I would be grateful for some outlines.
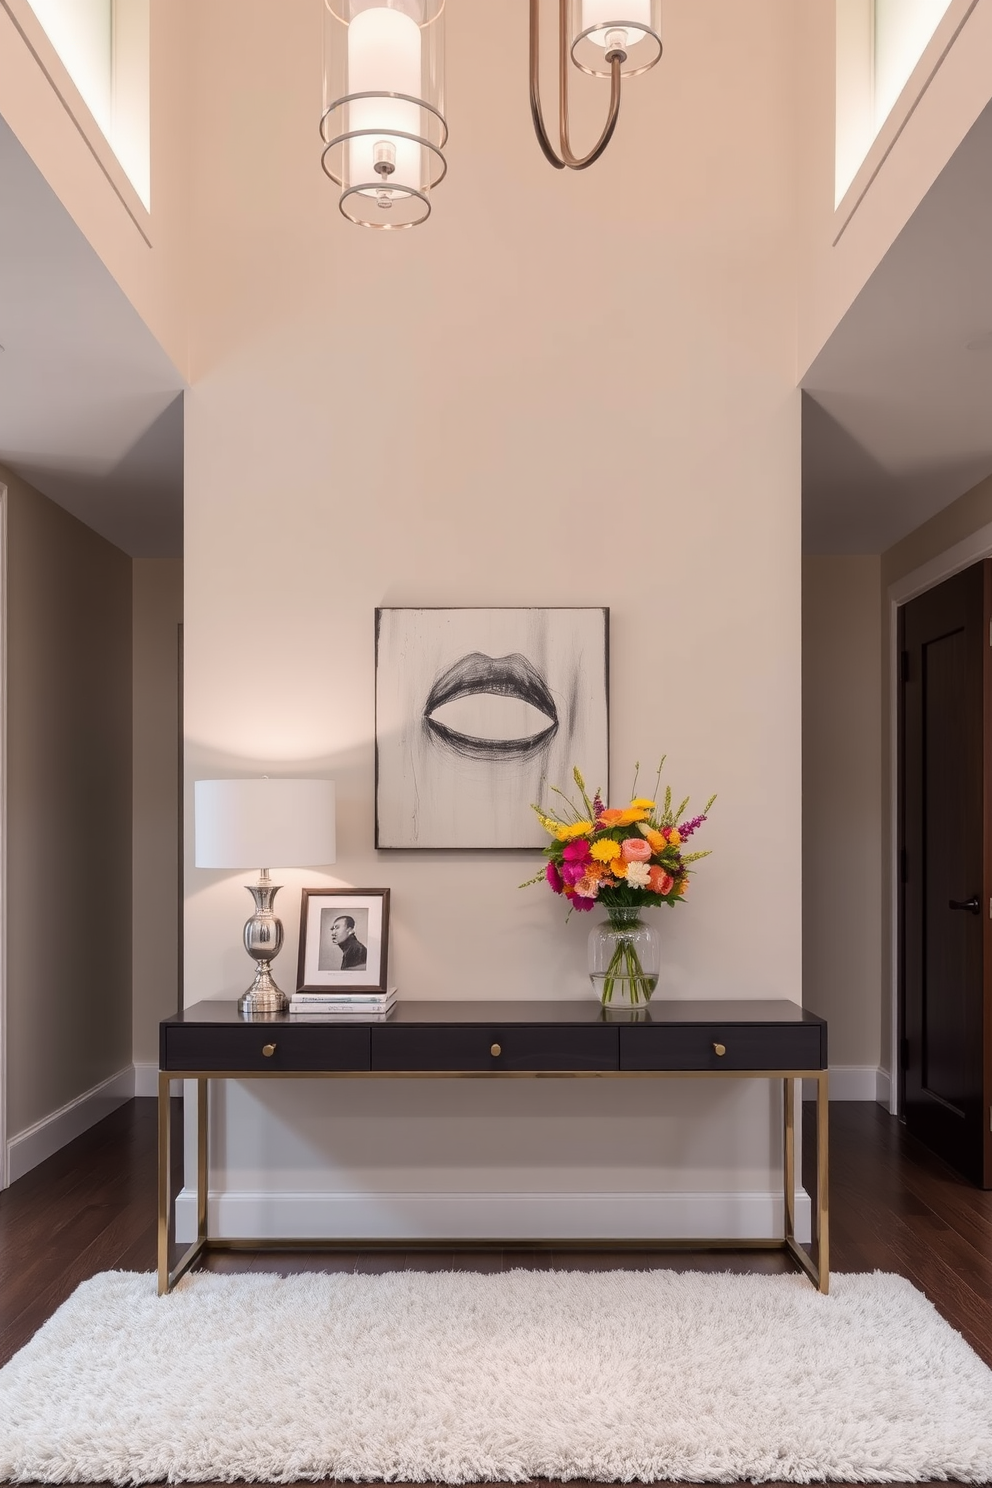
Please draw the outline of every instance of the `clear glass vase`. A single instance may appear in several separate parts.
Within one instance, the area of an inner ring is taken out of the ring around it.
[[[609,919],[591,928],[588,945],[588,962],[590,978],[604,1008],[610,1010],[642,1009],[646,1006],[658,982],[661,960],[660,934],[655,927],[642,918],[643,910],[637,907],[606,906]]]

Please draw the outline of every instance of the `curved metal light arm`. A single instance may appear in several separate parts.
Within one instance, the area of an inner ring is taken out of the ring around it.
[[[554,168],[585,169],[599,159],[612,138],[619,115],[622,80],[621,70],[623,58],[618,52],[610,56],[611,74],[611,95],[607,119],[599,140],[585,156],[576,156],[571,148],[568,98],[569,64],[567,0],[559,0],[559,120],[560,154],[554,149],[545,126],[540,98],[539,54],[540,0],[530,0],[530,93],[532,117],[539,144],[545,156]]]

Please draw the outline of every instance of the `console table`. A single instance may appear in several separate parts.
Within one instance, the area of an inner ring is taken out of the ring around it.
[[[764,1240],[642,1241],[643,1248],[740,1248],[761,1246],[787,1249],[821,1292],[827,1293],[829,1277],[828,1225],[827,1030],[824,1020],[788,1001],[652,1001],[642,1013],[606,1013],[592,999],[580,1002],[397,1002],[386,1021],[308,1019],[283,1014],[245,1022],[233,1001],[203,1001],[164,1021],[160,1026],[158,1291],[165,1294],[208,1248],[283,1249],[293,1246],[382,1245],[382,1241],[236,1240],[211,1237],[208,1232],[208,1082],[215,1079],[370,1078],[617,1078],[760,1079],[783,1082],[784,1235]],[[197,1081],[197,1237],[170,1270],[169,1250],[172,1225],[170,1084],[177,1079]],[[813,1256],[795,1238],[795,1081],[816,1081],[817,1147]],[[626,1242],[590,1238],[582,1244],[622,1245]],[[440,1238],[429,1243],[449,1248],[460,1242]],[[511,1245],[495,1236],[487,1245]]]

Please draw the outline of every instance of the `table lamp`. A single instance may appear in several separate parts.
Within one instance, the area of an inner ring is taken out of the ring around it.
[[[202,868],[244,868],[262,864],[257,884],[247,886],[255,901],[255,910],[244,926],[244,946],[258,964],[253,982],[238,1002],[242,1017],[286,1011],[289,999],[272,978],[271,964],[283,945],[283,926],[271,907],[279,886],[271,883],[270,867],[300,867],[332,865],[336,860],[334,783],[328,780],[264,778],[205,780],[195,781],[195,864]]]

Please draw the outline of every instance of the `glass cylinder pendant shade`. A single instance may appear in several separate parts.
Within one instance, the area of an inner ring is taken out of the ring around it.
[[[612,56],[620,55],[621,71],[624,76],[632,76],[650,69],[660,60],[662,53],[661,30],[661,0],[570,0],[570,20],[571,52],[573,60],[582,71],[597,76],[610,77]]]
[[[363,226],[396,230],[421,224],[431,213],[431,191],[446,174],[445,147],[443,29],[445,0],[324,0],[324,91],[321,133],[324,144],[322,163],[327,176],[341,187],[340,210],[350,220]]]

